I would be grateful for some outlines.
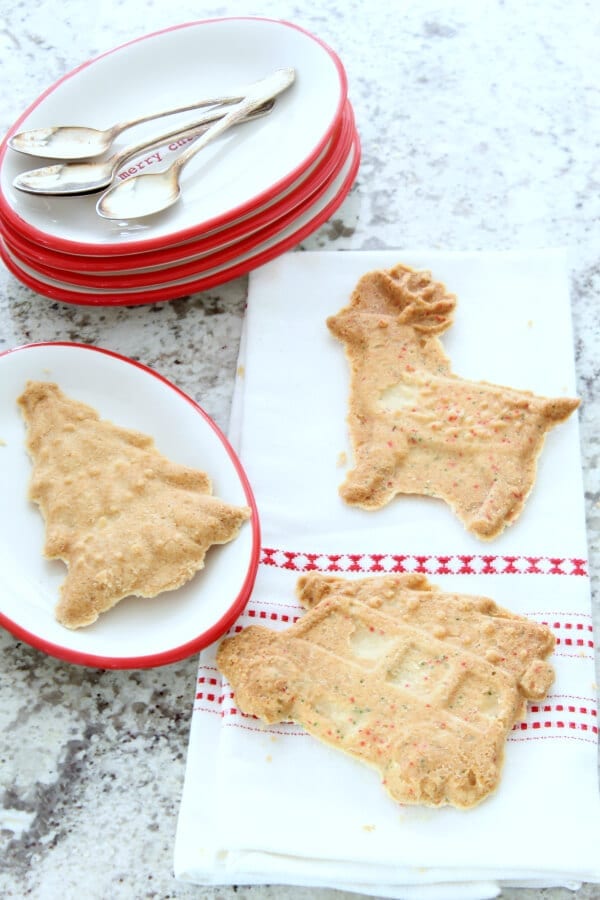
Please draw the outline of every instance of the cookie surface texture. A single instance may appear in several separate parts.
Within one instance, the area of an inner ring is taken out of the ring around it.
[[[446,501],[468,530],[483,540],[493,539],[518,517],[535,482],[537,463],[547,432],[577,409],[578,399],[541,397],[527,391],[463,379],[453,373],[438,336],[451,325],[457,298],[426,272],[399,265],[388,271],[373,271],[361,277],[347,306],[326,320],[331,333],[343,343],[351,372],[348,421],[354,453],[354,463],[339,491],[347,504],[373,510],[383,507],[399,494],[425,495]]]
[[[295,721],[320,740],[377,769],[388,794],[399,803],[468,808],[480,803],[499,785],[507,733],[523,717],[528,699],[542,700],[554,680],[554,671],[547,661],[556,641],[548,628],[505,610],[487,598],[441,592],[420,575],[394,575],[353,580],[311,573],[300,578],[296,593],[309,612],[282,633],[253,625],[220,643],[216,663],[234,689],[237,708],[268,723]]]
[[[236,537],[243,522],[250,517],[250,508],[233,506],[212,495],[210,480],[206,473],[171,462],[156,450],[152,438],[101,419],[93,408],[66,396],[55,383],[30,381],[18,401],[27,426],[27,447],[33,466],[28,498],[38,504],[45,520],[44,556],[63,560],[69,568],[55,612],[57,620],[70,629],[88,625],[126,596],[153,597],[163,591],[179,588],[204,566],[206,552],[211,545],[226,543]]]

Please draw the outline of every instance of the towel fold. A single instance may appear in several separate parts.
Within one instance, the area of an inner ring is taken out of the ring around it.
[[[519,519],[494,541],[485,544],[466,531],[447,505],[432,498],[400,496],[376,513],[345,506],[337,491],[352,457],[347,431],[348,367],[341,345],[329,333],[324,320],[345,305],[359,277],[372,269],[390,268],[399,263],[429,270],[458,297],[454,324],[441,339],[457,375],[557,396],[576,396],[567,272],[563,252],[465,253],[362,251],[291,253],[252,273],[230,432],[254,489],[261,520],[263,545],[255,590],[233,631],[254,623],[282,630],[303,614],[295,598],[296,579],[307,570],[366,576],[386,572],[422,572],[440,589],[487,596],[514,612],[551,626],[556,637],[555,683],[544,702],[529,705],[526,719],[510,732],[500,786],[492,796],[469,811],[398,806],[386,794],[375,771],[317,741],[292,724],[267,725],[238,711],[233,691],[216,670],[214,645],[201,653],[175,852],[175,877],[200,884],[285,884],[332,887],[363,894],[410,900],[481,900],[497,896],[503,885],[530,887],[567,886],[600,881],[600,806],[597,764],[597,697],[577,414],[550,432],[540,456],[535,486]]]

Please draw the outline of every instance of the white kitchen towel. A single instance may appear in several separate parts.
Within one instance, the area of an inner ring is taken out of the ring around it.
[[[400,263],[428,269],[459,297],[454,323],[441,339],[456,374],[555,396],[576,396],[567,270],[563,252],[454,254],[435,252],[365,251],[291,253],[252,273],[230,432],[255,491],[262,527],[262,552],[255,589],[233,632],[256,622],[275,629],[285,628],[302,614],[293,594],[298,576],[308,570],[364,575],[385,572],[422,572],[443,589],[486,595],[515,612],[549,624],[558,640],[553,660],[558,678],[545,702],[529,706],[527,718],[510,733],[501,783],[495,794],[471,811],[399,806],[387,796],[374,771],[320,743],[292,724],[267,726],[237,710],[234,695],[215,667],[215,646],[201,654],[175,852],[175,874],[180,879],[205,884],[278,883],[332,887],[379,896],[422,900],[496,897],[504,885],[576,887],[581,881],[600,881],[600,806],[597,763],[597,698],[577,415],[550,431],[539,461],[537,480],[521,518],[494,541],[484,544],[467,532],[444,503],[429,498],[399,497],[382,510],[368,512],[345,506],[336,491],[352,458],[347,432],[348,368],[342,346],[329,334],[324,320],[344,306],[361,274]]]

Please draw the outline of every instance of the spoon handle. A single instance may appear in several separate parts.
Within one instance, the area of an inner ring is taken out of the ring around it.
[[[111,135],[111,141],[124,131],[140,124],[157,119],[197,109],[214,106],[221,106],[226,107],[238,103],[243,97],[239,95],[235,96],[216,97],[193,102],[182,106],[151,113],[114,124],[109,130]]]
[[[196,109],[212,106],[226,107],[238,103],[246,98],[250,96],[250,92],[264,82],[259,82],[247,88],[241,89],[240,93],[236,95],[228,95],[196,101],[182,106],[148,114],[113,125],[110,130],[113,139],[123,131],[137,125],[156,119]],[[277,70],[287,72],[294,70]],[[266,101],[270,97],[264,97]],[[265,86],[268,79],[264,81]]]
[[[178,172],[186,163],[209,143],[231,127],[247,117],[252,112],[288,88],[295,79],[295,70],[291,68],[284,68],[275,71],[272,75],[253,84],[248,90],[243,100],[235,105],[229,113],[225,113],[212,127],[208,128],[200,138],[189,148],[180,155],[170,168],[174,172]]]
[[[224,113],[222,108],[216,108],[208,111],[194,121],[187,124],[183,124],[166,132],[151,138],[147,138],[133,145],[129,145],[114,155],[108,160],[113,168],[118,167],[128,159],[145,150],[149,150],[163,143],[171,138],[193,136],[196,131],[222,118]],[[269,111],[265,108],[264,112]]]

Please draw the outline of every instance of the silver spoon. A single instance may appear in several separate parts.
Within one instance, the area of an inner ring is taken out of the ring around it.
[[[34,129],[18,133],[9,139],[8,146],[15,151],[34,156],[50,159],[73,160],[92,159],[104,153],[119,134],[132,127],[158,118],[208,106],[229,105],[239,102],[245,96],[245,90],[238,95],[207,99],[182,106],[146,115],[116,124],[104,130],[81,126],[58,126]]]
[[[209,111],[182,130],[181,126],[168,132],[124,148],[104,161],[65,162],[26,171],[17,176],[13,181],[13,186],[20,190],[28,193],[59,196],[70,196],[94,193],[110,185],[115,174],[127,160],[145,151],[149,151],[162,145],[172,137],[196,137],[204,132],[209,124],[223,117],[224,108],[217,108]],[[249,121],[267,114],[273,107],[275,101],[270,101],[244,117],[240,122]]]
[[[110,219],[128,220],[150,215],[163,210],[174,204],[180,196],[179,178],[183,166],[210,142],[245,117],[251,112],[289,87],[295,79],[295,72],[292,67],[278,70],[270,76],[258,82],[249,89],[244,100],[235,106],[210,128],[187,150],[182,153],[171,166],[161,172],[135,175],[109,189],[99,198],[96,209],[100,216]]]

